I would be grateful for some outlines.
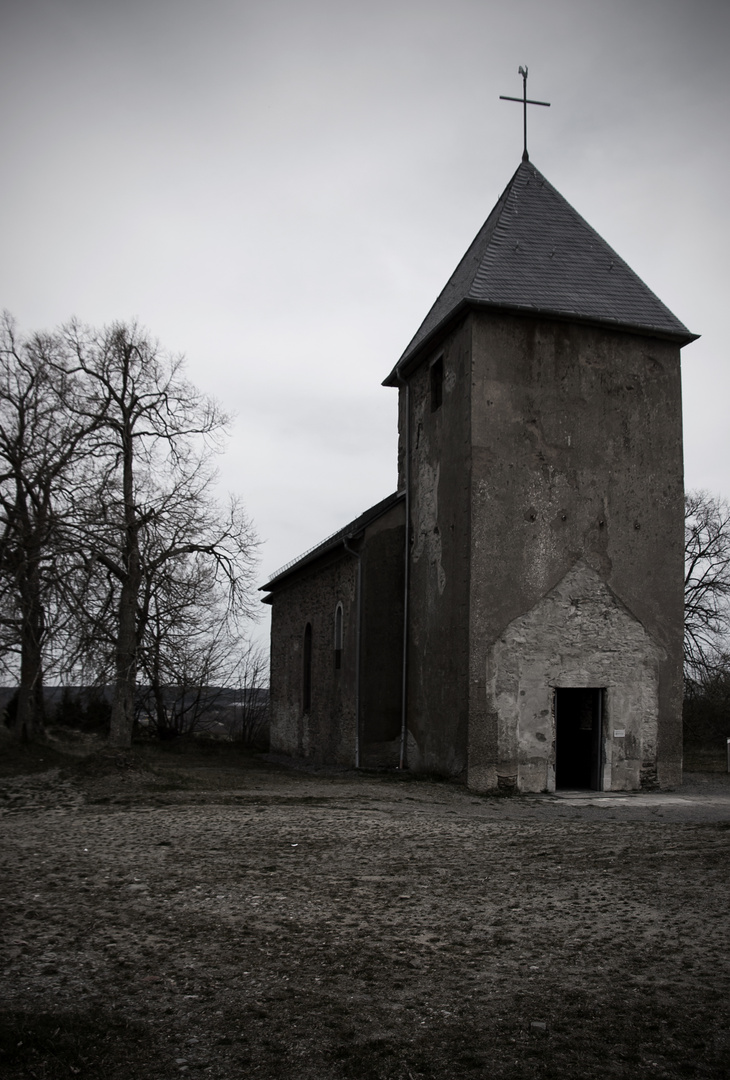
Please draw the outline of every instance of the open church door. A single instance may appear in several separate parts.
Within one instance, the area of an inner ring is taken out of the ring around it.
[[[556,688],[555,693],[556,746],[556,788],[561,789],[578,789],[601,790],[602,741],[602,714],[603,692],[601,688]]]

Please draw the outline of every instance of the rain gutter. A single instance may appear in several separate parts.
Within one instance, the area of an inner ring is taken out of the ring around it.
[[[408,651],[409,600],[410,559],[410,386],[408,381],[404,380],[397,365],[395,372],[399,384],[405,388],[404,478],[405,484],[405,534],[404,557],[404,602],[402,648],[401,728],[400,737],[399,769],[403,770],[406,766],[407,736],[407,703]]]

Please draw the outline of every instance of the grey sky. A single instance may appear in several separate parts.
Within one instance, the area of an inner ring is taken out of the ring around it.
[[[727,209],[730,5],[702,0],[513,0],[509,3],[317,0],[253,2],[158,0],[7,0],[0,17],[3,170],[1,300],[26,330],[52,327],[72,316],[93,324],[136,317],[169,349],[186,353],[190,378],[237,413],[228,454],[221,462],[222,486],[240,492],[265,542],[260,580],[395,488],[395,392],[380,387],[520,161],[521,109],[498,98],[521,93],[518,64],[530,65],[529,92],[553,107],[531,111],[529,144],[533,162],[701,340],[684,350],[686,484],[730,495],[730,438],[725,311],[730,282]]]

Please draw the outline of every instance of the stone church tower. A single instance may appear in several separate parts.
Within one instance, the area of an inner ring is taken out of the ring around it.
[[[693,336],[530,163],[524,160],[385,384],[399,389],[399,491],[275,576],[265,587],[272,605],[272,746],[282,751],[341,764],[401,765],[461,777],[475,790],[581,788],[625,790],[680,782],[683,612],[683,482],[679,351]]]

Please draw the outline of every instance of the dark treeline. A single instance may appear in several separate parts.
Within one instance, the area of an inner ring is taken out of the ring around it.
[[[52,333],[21,336],[7,314],[0,325],[0,671],[18,685],[13,730],[20,739],[37,739],[45,728],[43,680],[111,687],[109,738],[114,746],[128,746],[132,738],[138,681],[150,689],[148,707],[161,731],[170,728],[170,697],[164,688],[178,686],[188,696],[195,687],[244,684],[263,675],[261,661],[246,643],[244,628],[253,611],[252,592],[257,540],[246,514],[234,497],[224,506],[215,499],[213,458],[222,448],[228,417],[185,378],[181,359],[169,355],[136,324],[116,324],[97,330],[73,322]]]
[[[249,681],[235,687],[209,686],[165,686],[161,693],[147,684],[137,683],[135,695],[135,728],[141,734],[159,741],[173,740],[185,736],[222,738],[261,750],[268,746],[269,690],[263,683],[265,671],[244,663],[241,668]],[[44,715],[53,727],[71,729],[75,732],[106,736],[109,732],[114,686],[47,685],[43,687]],[[18,690],[13,687],[0,687],[0,713],[8,727],[13,727],[17,716]],[[157,708],[160,695],[164,702],[163,712]]]

